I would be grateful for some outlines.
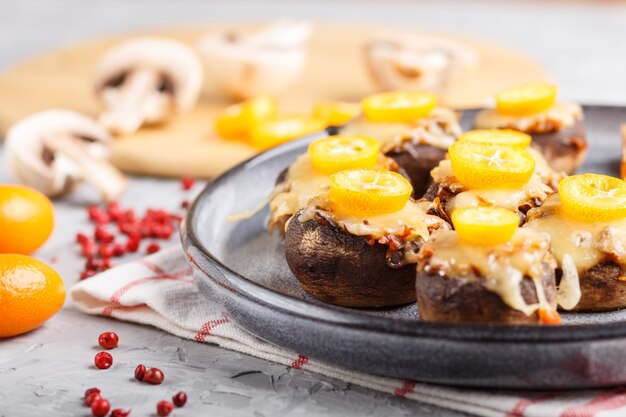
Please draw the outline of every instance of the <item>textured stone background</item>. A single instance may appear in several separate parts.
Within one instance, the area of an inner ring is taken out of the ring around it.
[[[453,417],[462,415],[381,394],[306,372],[292,369],[214,347],[182,340],[151,328],[81,315],[69,304],[62,312],[40,329],[20,337],[0,341],[0,416],[60,416],[89,415],[79,400],[85,388],[99,385],[113,403],[132,407],[134,416],[154,414],[154,404],[182,389],[189,394],[190,402],[175,415],[255,416],[290,415],[324,416],[329,415],[355,416],[376,415],[394,416],[425,415]],[[61,46],[104,35],[134,30],[223,21],[267,19],[278,16],[303,16],[326,22],[393,24],[465,34],[499,41],[524,51],[544,64],[560,85],[563,96],[588,103],[626,103],[626,3],[617,2],[477,1],[307,1],[291,2],[283,1],[131,0],[88,1],[84,0],[1,0],[0,5],[0,67],[5,68],[27,57]],[[53,237],[37,255],[46,262],[55,259],[54,265],[69,286],[75,282],[82,265],[72,242],[76,231],[87,229],[84,206],[91,196],[87,191],[57,203],[57,226]],[[123,202],[140,210],[149,205],[173,209],[183,197],[176,181],[140,178],[132,178],[130,189]],[[116,364],[108,371],[97,371],[92,364],[98,333],[115,329],[123,340],[123,346],[115,352]],[[134,366],[140,362],[162,368],[166,373],[167,381],[158,388],[137,383],[132,378]],[[0,182],[10,181],[0,148]],[[160,200],[161,195],[174,196],[164,201]]]

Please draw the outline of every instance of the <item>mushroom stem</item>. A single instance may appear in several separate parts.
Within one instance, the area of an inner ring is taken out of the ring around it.
[[[133,133],[145,122],[160,118],[166,109],[167,103],[161,96],[159,89],[160,75],[152,69],[139,69],[127,74],[128,78],[121,87],[114,89],[104,89],[104,100],[112,104],[107,106],[108,110],[100,116],[100,122],[110,130],[117,133]]]
[[[54,152],[59,153],[75,163],[85,180],[97,189],[100,193],[105,201],[109,202],[118,199],[127,187],[127,180],[120,171],[107,161],[93,156],[89,153],[88,144],[84,143],[81,139],[71,135],[56,135],[43,138],[43,144]]]

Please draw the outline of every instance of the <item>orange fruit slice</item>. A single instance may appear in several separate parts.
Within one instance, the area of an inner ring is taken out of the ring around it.
[[[251,131],[250,142],[251,145],[263,150],[270,148],[302,136],[323,130],[326,126],[325,121],[308,116],[283,116],[262,122],[254,126]]]
[[[510,146],[519,149],[526,149],[530,144],[532,139],[530,135],[517,131],[509,129],[479,129],[465,132],[459,136],[458,141],[461,142],[466,142],[497,145],[502,146]]]
[[[320,101],[314,105],[313,112],[313,117],[324,120],[328,126],[337,126],[345,124],[355,117],[359,113],[360,109],[359,104],[336,101]]]
[[[25,186],[4,184],[0,186],[0,253],[10,253],[29,254],[33,252],[46,242],[52,232],[54,225],[54,214],[52,202],[44,195],[38,191]]]
[[[616,220],[626,218],[626,182],[614,177],[597,174],[581,174],[562,179],[559,184],[559,193],[562,203],[562,208],[565,214],[581,222],[600,222]]]
[[[380,143],[375,139],[363,136],[348,136],[336,135],[314,141],[310,145],[308,150],[313,166],[320,172],[324,174],[331,174],[345,169],[368,168],[372,168],[377,164],[380,148]]]
[[[506,89],[496,95],[496,108],[498,113],[509,116],[526,116],[545,111],[554,105],[557,93],[557,87],[548,83],[530,83]]]
[[[65,291],[63,281],[54,270],[39,260],[24,255],[14,254],[0,254],[0,318],[0,338],[13,336],[27,332],[39,326],[61,309],[65,299]]]
[[[455,210],[451,216],[451,220],[461,242],[473,245],[486,246],[491,246],[508,242],[512,237],[519,225],[520,219],[516,214],[511,211],[502,208],[492,207],[466,207]]]
[[[368,120],[373,122],[406,123],[411,122],[417,119],[428,116],[437,106],[437,100],[434,94],[414,92],[389,92],[372,95],[363,99],[361,103],[362,108],[365,115]]]
[[[396,172],[371,169],[357,169],[355,170],[344,170],[331,175],[329,198],[341,208],[348,212],[360,214],[380,214],[396,212],[405,206],[412,192],[412,187],[409,181]]]
[[[449,149],[449,153],[453,172],[458,181],[470,189],[478,189],[517,188],[522,186],[528,182],[534,170],[535,160],[528,151],[506,146],[500,146],[467,142],[455,142]]]
[[[267,96],[259,96],[238,104],[227,107],[218,114],[215,123],[215,129],[219,136],[225,139],[245,139],[250,136],[250,132],[253,126],[265,120],[275,117],[277,112],[277,103],[274,98]]]

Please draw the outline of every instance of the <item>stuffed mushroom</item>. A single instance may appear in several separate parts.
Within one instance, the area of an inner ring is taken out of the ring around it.
[[[322,194],[328,193],[330,186],[330,175],[340,170],[350,168],[377,168],[397,172],[401,171],[395,161],[380,154],[380,145],[375,139],[363,136],[334,135],[314,141],[310,145],[307,153],[300,156],[288,167],[280,173],[276,180],[276,185],[270,197],[269,205],[270,213],[268,228],[270,232],[277,229],[284,233],[286,221],[301,208],[307,205],[311,199]]]
[[[353,135],[365,135],[378,139],[381,144],[381,151],[387,156],[395,160],[408,175],[412,183],[415,198],[422,198],[430,183],[430,171],[445,157],[448,147],[455,142],[462,130],[459,124],[459,115],[452,110],[437,107],[436,98],[431,94],[402,92],[391,92],[366,97],[362,102],[363,115],[353,120],[342,129],[342,134]]]
[[[343,170],[331,176],[329,192],[312,200],[289,220],[286,227],[285,252],[288,264],[304,290],[319,300],[336,305],[355,307],[380,307],[406,304],[415,300],[415,268],[416,256],[421,246],[434,230],[448,228],[447,223],[435,216],[427,215],[421,206],[409,198],[412,190],[409,181],[397,173],[373,169]]]
[[[434,185],[429,195],[433,197],[434,207],[430,210],[448,221],[454,210],[465,207],[488,206],[504,208],[517,213],[522,224],[526,213],[531,208],[540,206],[543,200],[555,191],[535,172],[536,163],[535,158],[526,149],[490,144],[463,142],[454,143],[449,150],[450,159],[443,160],[432,172]]]
[[[473,207],[456,210],[453,216],[454,230],[443,230],[435,232],[421,248],[418,258],[418,269],[416,282],[417,302],[420,319],[428,321],[460,323],[555,324],[560,322],[557,308],[557,292],[549,236],[537,231],[517,228],[517,216],[512,212],[501,208],[485,207]]]
[[[543,230],[552,236],[552,251],[558,263],[557,277],[561,279],[568,275],[578,275],[580,283],[581,299],[574,309],[581,310],[608,310],[626,307],[626,182],[617,178],[595,174],[585,174],[565,178],[559,185],[559,193],[548,197],[542,206],[530,211],[524,229]]]
[[[496,95],[496,108],[479,112],[474,123],[475,128],[482,129],[512,129],[527,133],[533,137],[532,146],[538,148],[554,169],[570,175],[583,163],[587,152],[587,145],[584,124],[584,117],[582,109],[578,104],[562,101],[556,101],[557,90],[555,86],[544,83],[534,83],[511,88],[503,91]]]

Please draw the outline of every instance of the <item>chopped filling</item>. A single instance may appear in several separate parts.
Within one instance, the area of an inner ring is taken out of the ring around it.
[[[269,227],[270,231],[284,224],[285,219],[290,217],[301,208],[307,205],[311,199],[322,194],[328,193],[330,186],[330,179],[329,175],[321,173],[315,169],[308,154],[300,155],[289,168],[283,181],[276,185],[270,197],[270,214]],[[395,171],[399,170],[397,164],[391,159],[380,155],[377,167]]]
[[[446,213],[450,214],[458,208],[484,205],[500,207],[514,211],[526,212],[529,208],[540,206],[542,201],[549,195],[553,193],[553,189],[544,183],[537,172],[533,173],[528,183],[518,189],[468,189],[455,178],[452,169],[451,160],[443,160],[431,173],[434,181],[440,188],[438,197]]]
[[[559,267],[563,267],[565,257],[569,255],[573,259],[576,269],[581,276],[588,270],[598,264],[606,262],[613,262],[621,266],[626,276],[626,218],[608,222],[579,222],[564,215],[561,211],[561,200],[559,194],[553,194],[544,201],[543,205],[528,212],[527,222],[523,228],[545,231],[552,236],[552,251],[558,263]]]
[[[517,130],[531,134],[536,133],[543,133],[556,132],[566,127],[571,127],[576,123],[583,120],[583,113],[581,107],[577,104],[565,102],[557,102],[548,110],[528,116],[507,116],[499,113],[494,109],[485,110],[480,112],[475,119],[475,128],[480,129],[505,128]]]
[[[326,222],[353,235],[365,238],[371,245],[378,243],[388,246],[387,258],[388,264],[392,267],[397,267],[417,262],[417,253],[423,242],[429,239],[431,233],[440,229],[448,230],[450,226],[440,218],[435,216],[426,214],[421,205],[410,199],[403,208],[397,212],[363,216],[363,215],[347,213],[337,207],[335,203],[329,200],[325,194],[310,201],[298,218],[299,222],[314,221]]]
[[[542,279],[546,272],[546,264],[554,266],[554,260],[550,252],[550,236],[544,233],[527,229],[517,229],[511,240],[503,244],[492,246],[481,246],[466,244],[460,241],[456,232],[447,230],[438,231],[423,245],[418,257],[418,271],[431,275],[436,275],[450,279],[472,280],[479,279],[482,285],[490,291],[499,295],[505,304],[529,316],[540,308],[553,309],[546,297],[542,283]],[[533,279],[537,292],[538,303],[528,304],[522,296],[521,285],[523,279]]]
[[[361,135],[368,136],[378,139],[381,143],[381,151],[386,154],[392,151],[400,151],[405,150],[410,152],[411,147],[406,145],[413,145],[428,144],[443,149],[447,149],[463,131],[458,123],[459,115],[453,111],[443,108],[436,108],[426,117],[418,119],[411,123],[394,123],[370,122],[364,117],[357,118],[346,126],[341,133],[347,135]]]

